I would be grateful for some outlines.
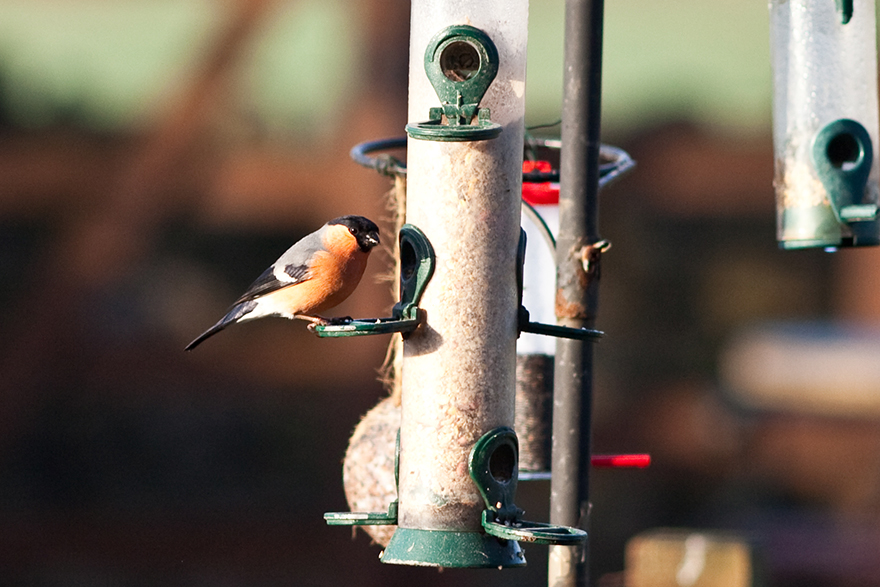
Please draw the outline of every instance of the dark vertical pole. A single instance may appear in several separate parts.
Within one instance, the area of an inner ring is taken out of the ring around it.
[[[560,224],[557,242],[557,287],[556,312],[560,325],[593,328],[598,304],[598,257],[593,257],[591,245],[598,241],[597,203],[599,172],[603,7],[603,0],[566,0],[565,16],[564,87],[560,173]],[[588,529],[592,391],[592,343],[558,338],[555,365],[551,499],[550,523]],[[552,547],[549,577],[549,587],[569,587],[589,584],[589,540],[584,547]],[[592,258],[592,262],[586,267],[583,260]]]

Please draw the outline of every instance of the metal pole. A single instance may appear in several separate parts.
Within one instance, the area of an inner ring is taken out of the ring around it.
[[[599,249],[593,246],[598,240],[598,205],[600,133],[603,0],[566,0],[565,16],[564,87],[560,172],[559,231],[557,242],[557,292],[556,311],[559,325],[593,328],[598,304]],[[558,339],[555,367],[550,521],[554,524],[572,526],[588,530],[589,514],[589,478],[591,443],[592,375],[592,342]],[[568,587],[589,584],[589,540],[583,547],[551,546],[548,578],[549,587]]]

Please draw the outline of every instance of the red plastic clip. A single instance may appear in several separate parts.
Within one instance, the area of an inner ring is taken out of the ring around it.
[[[523,199],[528,203],[532,205],[557,205],[559,200],[559,182],[543,182],[539,183],[523,182]],[[536,161],[525,160],[523,163],[523,173],[529,173],[533,172],[548,173],[552,172],[552,167],[549,161],[540,160]]]
[[[593,455],[591,458],[591,463],[593,467],[602,468],[645,468],[649,466],[651,462],[650,454],[626,454],[622,455]]]
[[[523,160],[523,173],[537,172],[546,173],[550,173],[552,170],[552,166],[549,161],[539,160],[534,161],[530,160]]]

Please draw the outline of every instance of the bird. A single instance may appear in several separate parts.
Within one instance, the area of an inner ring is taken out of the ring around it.
[[[362,278],[371,250],[380,243],[379,230],[376,224],[363,216],[347,215],[331,219],[319,229],[298,241],[283,254],[256,279],[220,320],[184,348],[189,352],[206,339],[232,324],[270,316],[307,320],[311,329],[334,322],[317,314],[338,305],[352,293]]]

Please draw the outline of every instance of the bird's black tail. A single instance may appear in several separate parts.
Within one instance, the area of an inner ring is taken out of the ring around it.
[[[184,351],[191,351],[199,344],[208,338],[225,328],[229,323],[224,320],[219,322],[203,333],[185,347]]]
[[[246,315],[251,313],[256,305],[253,300],[234,305],[225,316],[213,326],[199,336],[185,347],[184,351],[190,351],[206,339],[212,336],[231,324],[241,321]]]

